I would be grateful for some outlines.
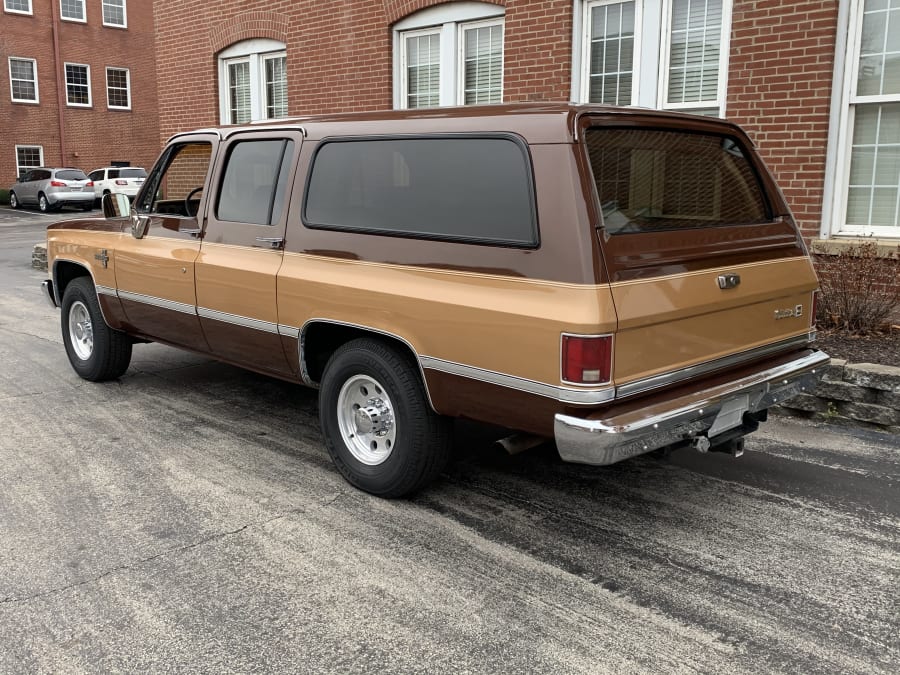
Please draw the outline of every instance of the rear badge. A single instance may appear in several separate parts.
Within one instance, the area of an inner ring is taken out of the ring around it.
[[[798,304],[792,309],[787,309],[775,310],[774,315],[775,320],[800,317],[803,315],[803,308],[802,304]]]

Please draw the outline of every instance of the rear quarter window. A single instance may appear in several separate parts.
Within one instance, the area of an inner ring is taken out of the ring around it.
[[[585,140],[606,230],[610,234],[628,233],[760,223],[770,219],[769,209],[757,174],[744,149],[737,140],[729,136],[681,131],[642,129],[592,128],[587,130]]]
[[[344,230],[376,234],[522,247],[536,247],[538,239],[533,182],[529,157],[525,144],[519,138],[504,136],[440,137],[412,138],[359,138],[324,141],[316,151],[309,176],[303,213],[304,224],[310,228]]]

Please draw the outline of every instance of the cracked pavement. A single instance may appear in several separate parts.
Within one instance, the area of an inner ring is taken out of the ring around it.
[[[120,381],[101,385],[84,382],[69,367],[59,334],[59,313],[45,304],[38,287],[44,275],[29,268],[30,246],[43,236],[43,218],[0,222],[0,641],[0,673],[186,672],[591,673],[723,672],[890,673],[900,671],[900,449],[897,436],[773,419],[748,441],[744,458],[677,453],[666,461],[643,456],[605,469],[562,464],[547,445],[510,458],[491,446],[492,430],[458,424],[456,460],[433,488],[409,501],[383,501],[354,490],[337,475],[319,439],[315,392],[158,345],[137,345],[131,369]]]

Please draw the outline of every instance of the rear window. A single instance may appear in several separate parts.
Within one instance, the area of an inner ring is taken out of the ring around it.
[[[641,129],[591,128],[586,133],[586,144],[607,233],[612,234],[749,224],[768,221],[769,216],[758,177],[739,143],[732,137],[708,134]]]
[[[142,168],[123,168],[119,170],[119,178],[147,178],[147,172]]]
[[[79,170],[64,170],[56,172],[56,178],[63,180],[79,181],[84,180],[88,180],[87,176],[83,171]]]
[[[535,247],[538,242],[530,162],[524,144],[511,137],[466,137],[352,139],[324,142],[315,154],[306,193],[304,223],[309,227],[523,247]]]

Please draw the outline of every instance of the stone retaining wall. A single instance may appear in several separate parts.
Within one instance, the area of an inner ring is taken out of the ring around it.
[[[772,408],[772,412],[783,414],[804,416],[832,423],[864,426],[885,431],[900,432],[900,367],[895,367],[868,363],[850,364],[846,360],[833,359],[821,382],[812,393],[799,395],[780,405]]]
[[[33,246],[32,257],[32,267],[40,270],[47,271],[47,255],[46,244],[40,243]]]

